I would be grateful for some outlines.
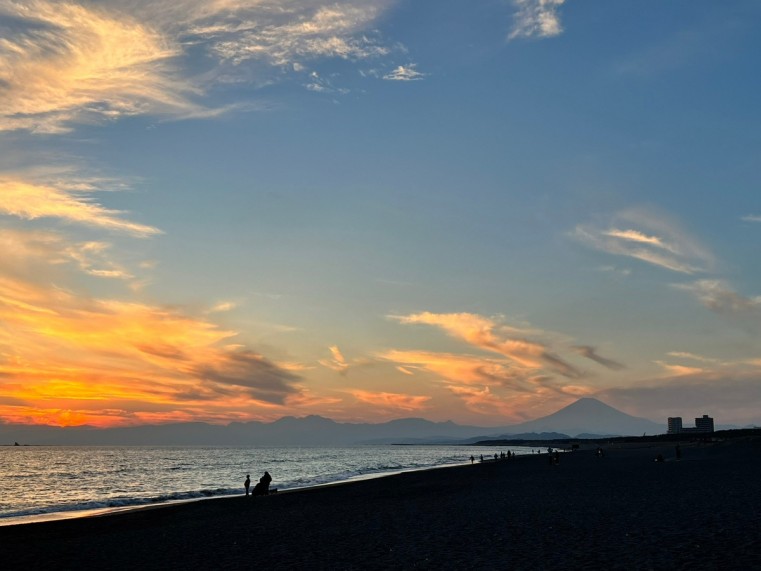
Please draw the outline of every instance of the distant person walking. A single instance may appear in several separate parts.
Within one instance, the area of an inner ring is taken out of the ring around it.
[[[245,494],[247,496],[249,496],[250,482],[250,476],[248,473],[246,476],[245,482],[244,480]]]
[[[473,464],[475,459],[473,455],[471,455],[470,458],[471,464]]]

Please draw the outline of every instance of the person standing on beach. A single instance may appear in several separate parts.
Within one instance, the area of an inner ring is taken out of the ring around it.
[[[675,447],[676,459],[679,460],[681,459],[681,448],[679,444],[678,443]]]
[[[245,493],[246,496],[249,496],[250,480],[250,476],[248,473],[246,476],[246,480],[244,481]]]

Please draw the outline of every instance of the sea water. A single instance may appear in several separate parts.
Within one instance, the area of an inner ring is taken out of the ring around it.
[[[252,488],[266,469],[272,476],[272,487],[287,490],[379,476],[398,472],[469,463],[471,455],[489,457],[510,450],[518,455],[532,453],[532,449],[521,447],[423,446],[377,446],[300,448],[296,447],[133,447],[0,446],[0,525],[79,516],[140,506],[242,494],[245,476],[251,474]]]

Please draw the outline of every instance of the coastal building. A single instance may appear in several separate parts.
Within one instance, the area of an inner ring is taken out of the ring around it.
[[[709,433],[714,432],[714,419],[707,415],[703,415],[702,418],[695,418],[695,424],[696,432],[707,432]]]
[[[669,417],[667,422],[668,426],[667,434],[694,433],[710,433],[714,432],[714,419],[705,414],[699,418],[695,418],[695,427],[684,427],[682,421],[682,417]]]
[[[668,428],[667,433],[670,434],[676,434],[682,432],[683,425],[682,424],[682,417],[669,417],[667,423]]]

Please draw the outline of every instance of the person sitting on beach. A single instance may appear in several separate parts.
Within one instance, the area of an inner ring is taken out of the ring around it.
[[[249,496],[250,480],[250,476],[248,473],[246,476],[246,480],[244,481],[245,493],[246,496]]]
[[[251,496],[265,495],[269,495],[269,486],[272,480],[271,476],[266,470],[264,474],[254,488]]]

